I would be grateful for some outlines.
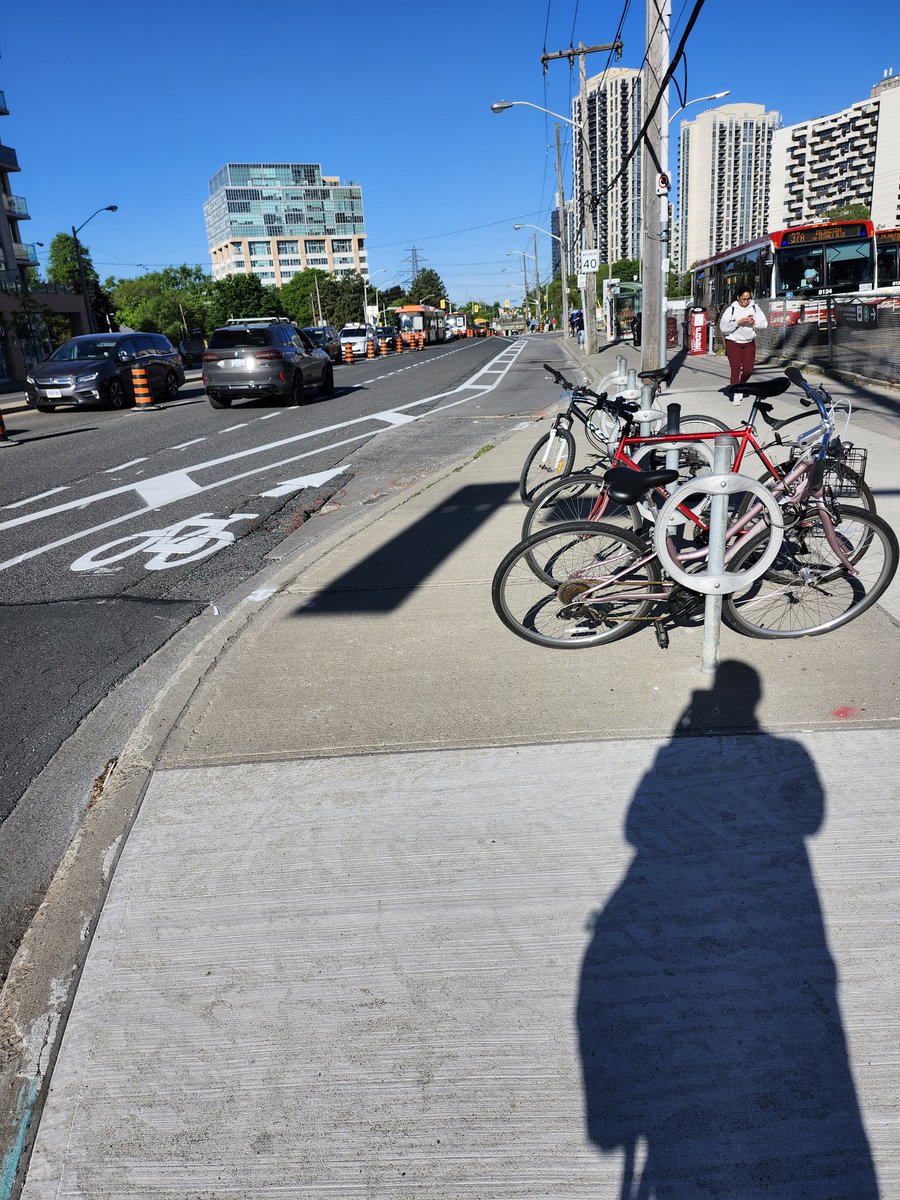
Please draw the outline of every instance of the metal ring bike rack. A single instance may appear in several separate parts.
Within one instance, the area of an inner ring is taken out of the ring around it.
[[[784,536],[784,521],[782,511],[774,497],[764,485],[745,475],[729,473],[704,475],[683,484],[674,491],[657,514],[654,530],[654,547],[660,562],[667,573],[675,582],[692,591],[705,595],[722,595],[734,592],[753,582],[764,574],[777,556]],[[667,526],[679,520],[678,507],[687,497],[697,495],[722,496],[747,491],[762,503],[770,518],[770,542],[761,556],[749,569],[739,572],[726,571],[721,575],[700,572],[694,573],[686,571],[673,559],[667,544]]]

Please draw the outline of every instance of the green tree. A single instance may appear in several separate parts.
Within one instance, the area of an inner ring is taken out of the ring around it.
[[[828,221],[839,221],[868,220],[870,216],[870,207],[863,203],[857,202],[837,206],[824,214],[824,219]]]
[[[418,272],[411,285],[408,294],[408,303],[413,304],[427,303],[434,306],[438,305],[440,299],[447,296],[447,291],[441,278],[434,270],[427,268]]]
[[[65,285],[80,293],[82,289],[74,240],[70,234],[59,233],[51,240],[47,269],[47,277],[49,282]],[[79,241],[81,262],[88,300],[99,328],[103,329],[109,326],[114,310],[113,298],[101,286],[88,249]]]
[[[200,328],[206,331],[206,315],[207,294],[212,282],[199,266],[181,266],[113,282],[112,295],[117,323],[136,330],[163,333],[176,343],[187,329]]]
[[[257,275],[251,274],[235,274],[210,282],[206,302],[207,330],[211,330],[226,323],[229,319],[245,317],[278,316],[285,315],[279,295],[279,289],[265,286]]]
[[[326,324],[334,324],[332,317],[332,290],[328,285],[330,278],[326,271],[313,268],[308,268],[296,274],[279,289],[280,300],[286,314],[300,326],[310,326],[318,324],[318,305],[322,306],[322,321]]]

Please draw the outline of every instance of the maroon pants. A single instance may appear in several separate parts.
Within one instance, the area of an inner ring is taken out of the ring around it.
[[[730,382],[733,387],[750,379],[755,363],[756,345],[755,340],[739,343],[726,338],[725,342],[726,354],[729,362],[731,374]]]

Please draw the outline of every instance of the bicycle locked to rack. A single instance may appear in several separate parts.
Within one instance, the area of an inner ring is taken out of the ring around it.
[[[781,434],[806,413],[777,422],[768,414],[777,441],[791,451],[777,478],[762,482],[721,467],[683,483],[640,531],[603,521],[573,521],[552,525],[524,540],[506,555],[495,573],[491,596],[499,617],[515,634],[540,645],[572,649],[611,642],[651,622],[662,647],[668,643],[667,625],[692,613],[705,595],[722,596],[722,617],[734,630],[757,638],[794,638],[830,632],[861,615],[879,598],[894,577],[898,558],[897,539],[888,525],[868,508],[849,506],[838,493],[849,479],[852,490],[863,484],[864,459],[855,448],[835,437],[835,408],[823,386],[814,389],[795,368],[785,375],[804,392],[803,403],[817,406],[816,424],[787,442]],[[678,471],[611,467],[604,475],[610,501],[630,507],[677,480]],[[706,515],[718,507],[722,537],[714,539],[713,520]],[[721,544],[721,560],[715,562],[714,541]],[[734,435],[720,443],[733,449]]]
[[[576,455],[576,445],[573,429],[579,423],[598,461],[610,460],[621,434],[626,411],[645,434],[668,422],[668,414],[655,404],[661,385],[672,381],[671,369],[665,368],[638,373],[624,368],[624,357],[620,357],[621,366],[601,380],[597,390],[572,382],[548,363],[542,365],[560,386],[567,408],[554,417],[549,431],[540,438],[526,457],[519,480],[519,495],[524,504],[529,504],[543,485],[569,476],[573,471]],[[681,417],[681,428],[700,430],[723,430],[728,427],[718,420],[699,415]],[[606,388],[615,389],[615,395],[610,397]]]

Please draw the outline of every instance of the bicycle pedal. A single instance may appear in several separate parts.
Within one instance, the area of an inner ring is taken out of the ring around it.
[[[669,637],[668,632],[664,627],[661,622],[657,621],[654,627],[656,638],[659,648],[664,650],[669,648]]]

